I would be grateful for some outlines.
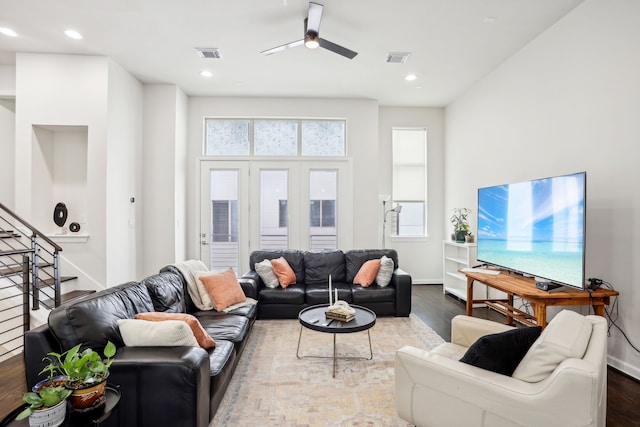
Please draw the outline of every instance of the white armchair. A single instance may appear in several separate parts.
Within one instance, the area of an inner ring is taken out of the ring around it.
[[[560,316],[565,310],[554,318],[533,345],[511,377],[482,369],[459,361],[466,351],[479,337],[509,330],[510,326],[472,317],[458,316],[453,319],[451,343],[444,343],[430,351],[406,346],[397,351],[395,359],[395,401],[399,416],[418,427],[442,426],[447,427],[457,426],[474,427],[487,426],[498,427],[515,426],[604,427],[606,422],[606,361],[607,327],[606,320],[599,316],[582,316],[570,311],[571,316]],[[560,358],[549,366],[549,357],[559,346],[570,352],[583,345],[587,347],[577,350],[577,357]],[[577,338],[576,322],[566,321],[567,317],[576,320],[576,315],[582,319],[583,338]],[[552,372],[539,381],[541,366]],[[539,371],[532,376],[532,369]],[[590,331],[583,331],[591,325]]]

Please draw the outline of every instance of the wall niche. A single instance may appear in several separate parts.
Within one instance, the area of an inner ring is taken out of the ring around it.
[[[88,126],[66,125],[33,125],[32,176],[32,208],[34,225],[41,231],[54,238],[65,241],[86,241],[88,234],[86,219],[88,193],[87,186]],[[67,219],[63,227],[58,227],[53,220],[54,209],[59,202],[65,203],[68,213]],[[71,223],[76,223],[80,226],[80,230],[76,232],[69,231]]]

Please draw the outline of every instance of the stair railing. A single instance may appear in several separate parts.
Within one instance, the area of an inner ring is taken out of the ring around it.
[[[59,306],[61,301],[61,282],[59,264],[59,259],[62,248],[43,233],[1,203],[0,204],[0,231],[3,235],[2,241],[0,268],[13,269],[22,262],[17,259],[15,254],[4,254],[4,252],[17,251],[28,251],[30,260],[30,286],[27,290],[31,295],[32,299],[31,308],[35,310],[39,309],[41,304],[50,309]],[[14,279],[12,274],[3,278],[9,280],[17,286],[21,286],[24,280],[18,281]]]

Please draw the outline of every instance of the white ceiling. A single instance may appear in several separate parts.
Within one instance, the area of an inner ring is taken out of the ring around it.
[[[10,27],[20,35],[16,39],[0,34],[0,64],[15,64],[15,52],[39,52],[109,56],[144,83],[175,83],[191,96],[323,97],[376,99],[382,105],[421,106],[445,106],[473,84],[577,6],[584,0],[315,0],[325,6],[319,36],[359,53],[351,60],[324,49],[311,50],[302,46],[269,56],[261,55],[261,51],[302,38],[309,2],[298,0],[0,0],[0,27]],[[408,62],[401,64],[384,63],[387,52],[412,52]],[[219,48],[223,59],[199,59],[195,47]],[[69,39],[62,32],[71,27],[84,35],[81,41]],[[206,79],[199,75],[204,68],[213,71],[213,77]],[[417,74],[417,80],[407,83],[403,77],[409,73]]]

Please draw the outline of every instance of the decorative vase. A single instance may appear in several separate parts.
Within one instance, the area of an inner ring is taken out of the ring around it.
[[[466,243],[474,243],[475,241],[475,236],[473,235],[466,235],[465,238]]]
[[[107,382],[106,379],[100,383],[88,385],[80,388],[76,388],[71,385],[67,385],[67,387],[72,389],[73,391],[69,399],[74,409],[82,411],[83,410],[89,410],[102,404],[105,400],[106,386]]]
[[[54,406],[35,410],[29,417],[29,427],[54,427],[59,426],[65,421],[67,406],[67,400],[63,400]]]
[[[465,238],[467,234],[466,230],[456,231],[456,242],[459,243],[463,243],[465,242]]]

